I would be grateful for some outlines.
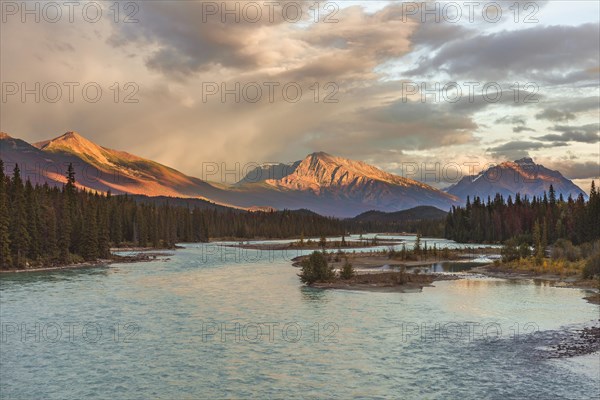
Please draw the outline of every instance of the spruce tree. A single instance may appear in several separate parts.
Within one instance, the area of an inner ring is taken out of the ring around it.
[[[30,244],[30,236],[27,227],[27,220],[23,182],[20,176],[20,170],[18,164],[16,164],[13,173],[13,177],[11,187],[11,202],[10,237],[12,257],[17,267],[23,267],[26,262],[25,258]]]
[[[85,214],[82,246],[82,250],[81,254],[86,261],[92,261],[98,258],[98,240],[96,211],[94,205],[88,202],[86,206],[86,210]]]
[[[45,260],[50,261],[55,261],[58,255],[57,236],[57,225],[56,212],[52,206],[44,206],[42,213],[42,234],[43,239],[41,243],[41,251]]]
[[[599,237],[600,237],[600,225],[598,221],[600,217],[600,191],[596,188],[595,181],[592,181],[591,186],[589,198],[587,206],[587,223],[586,232],[587,240],[591,241]]]
[[[71,259],[70,255],[71,233],[72,235],[71,220],[70,202],[68,199],[65,192],[63,192],[62,205],[60,223],[58,247],[59,247],[59,261],[62,263],[69,263]]]
[[[110,240],[114,246],[119,246],[123,239],[123,234],[122,221],[124,218],[121,212],[121,209],[117,203],[111,207],[110,220]]]
[[[38,200],[38,196],[31,183],[28,179],[25,185],[25,196],[27,220],[27,226],[30,239],[27,254],[28,258],[32,260],[38,260],[41,255],[41,243],[42,239],[41,232],[40,207]]]
[[[108,202],[102,201],[99,205],[97,215],[98,234],[97,238],[98,248],[97,252],[99,257],[104,258],[110,258],[110,232],[109,228],[108,207]]]
[[[10,252],[9,216],[9,213],[7,197],[7,184],[4,172],[4,163],[0,158],[0,268],[9,268],[12,264],[12,258]]]
[[[417,233],[416,239],[414,245],[413,251],[415,255],[420,255],[421,251],[421,234],[419,233]]]

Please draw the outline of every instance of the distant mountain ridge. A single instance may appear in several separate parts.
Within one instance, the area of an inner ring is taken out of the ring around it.
[[[464,201],[467,195],[487,197],[488,193],[514,193],[511,185],[493,184],[487,179],[475,177],[465,178],[445,192],[420,182],[389,173],[366,163],[319,152],[311,153],[303,159],[292,163],[273,163],[257,166],[238,182],[232,185],[204,181],[184,174],[174,169],[129,153],[100,146],[75,132],[67,132],[59,137],[32,144],[0,132],[0,156],[5,162],[7,170],[15,163],[20,163],[24,178],[29,178],[34,183],[62,186],[67,165],[71,162],[75,168],[77,183],[84,188],[117,194],[125,193],[144,196],[161,196],[199,199],[220,205],[253,210],[304,209],[324,215],[349,218],[368,211],[394,212],[421,206],[430,206],[445,210]],[[551,171],[546,174],[555,178],[543,182],[563,182],[563,186],[555,184],[556,191],[580,189],[557,172]],[[513,163],[504,163],[506,170],[520,170],[509,166],[527,164],[523,159]],[[481,188],[479,181],[488,182]],[[548,189],[543,184],[538,189]],[[550,173],[558,173],[558,178]]]
[[[575,198],[581,194],[587,199],[587,194],[571,181],[566,178],[558,171],[554,171],[534,162],[532,158],[526,157],[513,162],[509,161],[490,167],[476,175],[463,177],[458,183],[448,188],[447,192],[465,201],[467,197],[479,197],[485,200],[488,196],[492,198],[498,193],[506,198],[510,195],[514,198],[517,193],[523,196],[539,196],[548,191],[552,184],[557,196],[562,194],[565,199],[570,195]]]

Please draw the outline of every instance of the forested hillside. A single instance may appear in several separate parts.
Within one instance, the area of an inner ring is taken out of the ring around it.
[[[28,181],[23,181],[17,164],[11,177],[5,175],[2,160],[0,160],[0,267],[7,268],[31,265],[58,265],[85,260],[93,260],[110,257],[110,248],[125,245],[162,248],[172,247],[178,242],[205,242],[211,237],[264,238],[281,238],[297,236],[339,235],[344,232],[344,224],[339,220],[301,211],[254,212],[219,208],[189,207],[169,204],[168,200],[153,202],[139,202],[129,196],[115,196],[76,189],[74,169],[69,165],[66,185],[61,189],[47,185],[34,186]]]
[[[14,168],[12,176],[6,176],[0,159],[0,267],[9,268],[42,265],[58,265],[110,257],[110,247],[130,246],[171,248],[178,242],[204,242],[211,238],[234,238],[241,239],[339,235],[347,233],[416,231],[428,236],[442,236],[461,242],[503,242],[514,237],[525,242],[533,243],[538,235],[544,243],[551,244],[564,237],[576,244],[590,242],[600,237],[600,194],[593,183],[588,203],[581,194],[577,199],[556,197],[553,188],[542,197],[505,199],[500,195],[485,202],[479,198],[468,200],[465,207],[454,207],[445,219],[411,218],[396,220],[382,213],[376,221],[346,220],[324,217],[306,210],[261,212],[253,212],[219,206],[208,203],[165,198],[148,198],[138,199],[126,195],[116,196],[77,189],[74,169],[70,165],[63,189],[47,185],[32,185],[29,180],[23,182],[18,164]]]
[[[545,242],[550,244],[561,238],[567,239],[576,244],[592,241],[600,237],[600,194],[592,181],[591,192],[587,203],[581,193],[575,200],[571,197],[565,200],[562,196],[556,197],[554,189],[551,185],[549,191],[541,197],[523,198],[517,194],[514,200],[510,195],[507,200],[498,194],[493,200],[489,198],[485,201],[477,197],[472,200],[468,199],[465,207],[453,207],[446,220],[445,234],[447,238],[462,242],[503,242],[514,237],[522,237],[525,241],[532,242],[532,238],[535,231],[539,231]]]

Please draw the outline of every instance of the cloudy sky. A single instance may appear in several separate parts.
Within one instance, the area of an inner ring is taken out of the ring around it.
[[[2,91],[0,130],[33,143],[73,130],[104,146],[127,151],[168,165],[202,178],[206,163],[221,163],[228,168],[249,162],[294,161],[316,150],[370,162],[390,172],[407,175],[417,164],[421,178],[437,186],[447,186],[455,177],[444,173],[444,165],[460,165],[465,173],[478,166],[530,156],[538,162],[561,171],[587,191],[591,178],[599,176],[600,7],[597,1],[445,2],[421,4],[396,1],[333,1],[329,2],[255,1],[206,2],[184,1],[109,2],[73,2],[71,8],[51,2],[19,2],[2,1],[0,48]]]

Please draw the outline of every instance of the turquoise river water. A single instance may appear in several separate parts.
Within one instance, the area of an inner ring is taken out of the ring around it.
[[[600,392],[600,362],[598,354],[564,359],[549,358],[544,347],[568,332],[598,323],[599,307],[583,301],[583,290],[558,288],[532,281],[517,282],[473,276],[467,279],[437,282],[419,293],[384,293],[349,291],[324,291],[303,287],[288,259],[298,254],[225,248],[216,244],[205,245],[185,244],[166,260],[66,271],[0,275],[0,321],[2,328],[0,351],[0,399],[92,399],[341,398],[446,399],[596,398]]]

